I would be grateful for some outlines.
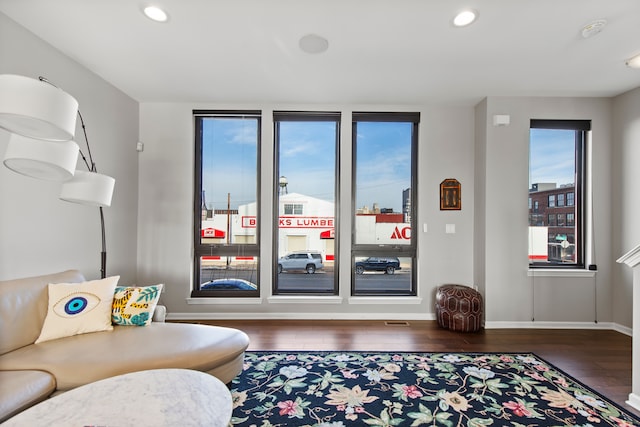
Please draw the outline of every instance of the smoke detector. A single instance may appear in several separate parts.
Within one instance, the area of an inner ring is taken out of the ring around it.
[[[583,38],[589,38],[599,33],[603,30],[607,23],[607,21],[603,19],[599,20],[596,20],[588,24],[583,27],[581,33]]]
[[[299,46],[301,50],[307,53],[312,54],[319,54],[325,52],[328,48],[329,44],[328,40],[321,36],[314,34],[309,34],[302,37],[299,41]]]

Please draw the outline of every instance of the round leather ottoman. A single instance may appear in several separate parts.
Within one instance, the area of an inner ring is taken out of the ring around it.
[[[446,284],[437,288],[435,305],[436,317],[439,326],[450,330],[462,332],[474,332],[482,328],[483,308],[483,299],[481,294],[472,288],[467,286],[450,284]]]

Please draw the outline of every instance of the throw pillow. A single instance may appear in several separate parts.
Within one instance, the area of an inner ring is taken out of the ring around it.
[[[114,291],[120,276],[113,276],[108,278],[80,283],[61,283],[48,285],[48,311],[40,335],[35,343],[81,334],[100,331],[112,330],[111,313]]]
[[[113,303],[112,314],[112,323],[119,325],[127,325],[146,326],[151,323],[154,311],[159,299],[163,285],[160,284],[146,287],[116,287]]]

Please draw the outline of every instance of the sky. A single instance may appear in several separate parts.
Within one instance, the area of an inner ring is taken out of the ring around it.
[[[203,186],[208,207],[215,209],[227,209],[227,193],[231,193],[231,209],[256,200],[255,184],[256,180],[257,148],[256,142],[257,122],[253,119],[218,119],[212,120],[204,119],[203,131]],[[361,122],[358,127],[356,208],[372,207],[375,202],[382,208],[391,208],[396,212],[402,212],[402,191],[410,186],[410,157],[411,123],[379,123]],[[336,122],[298,122],[290,121],[280,123],[279,175],[287,177],[289,193],[298,193],[324,200],[335,202],[336,156]],[[216,141],[207,145],[206,141]]]
[[[372,207],[373,203],[378,203],[380,208],[393,208],[393,212],[402,212],[402,191],[411,187],[411,141],[412,123],[366,122],[359,122],[357,128],[356,177],[357,186],[356,193],[356,208],[358,209],[364,206]]]
[[[558,187],[564,184],[573,184],[575,180],[575,130],[530,129],[530,168],[529,187],[535,183],[556,183]]]
[[[336,152],[336,139],[337,123],[332,121],[320,122],[290,122],[280,122],[279,171],[279,175],[287,178],[288,184],[287,189],[289,193],[298,193],[324,200],[335,202]]]
[[[220,119],[204,119],[203,134],[204,141],[215,141],[214,144],[203,144],[203,187],[208,208],[227,209],[227,193],[231,196],[231,208],[256,201],[257,139],[257,122],[254,118]],[[391,208],[396,212],[402,212],[402,191],[410,186],[410,159],[411,123],[401,123],[359,122],[357,130],[356,175],[356,209],[367,206],[371,209],[376,202],[380,208]],[[336,122],[299,122],[289,121],[280,124],[279,175],[287,177],[289,193],[297,193],[334,202],[334,195],[336,172]],[[529,184],[540,183],[572,184],[574,180],[575,149],[574,130],[531,129]]]
[[[238,205],[248,204],[257,200],[256,186],[257,172],[257,122],[255,118],[237,119],[203,119],[203,188],[208,209],[227,209],[227,198],[229,193],[231,200],[231,209],[237,209]]]

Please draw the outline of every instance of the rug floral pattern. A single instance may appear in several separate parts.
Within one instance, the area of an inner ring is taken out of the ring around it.
[[[535,426],[640,426],[640,421],[616,405],[533,354],[445,353],[269,352],[250,352],[246,354],[243,372],[232,382],[233,410],[231,426],[279,427],[286,426],[338,427],[349,426],[464,426],[469,427],[502,426],[524,427]]]

